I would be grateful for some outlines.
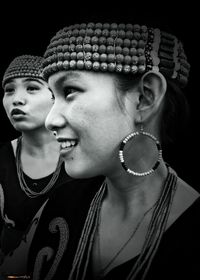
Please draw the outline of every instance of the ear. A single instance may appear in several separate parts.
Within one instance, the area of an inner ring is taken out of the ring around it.
[[[137,124],[138,123],[143,123],[150,118],[156,113],[160,110],[161,104],[166,92],[167,86],[166,80],[164,76],[159,72],[153,71],[149,71],[143,75],[140,81],[139,92],[139,97],[137,109],[138,111],[138,115],[136,119]]]

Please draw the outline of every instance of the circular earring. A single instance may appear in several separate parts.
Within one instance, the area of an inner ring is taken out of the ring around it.
[[[124,168],[126,172],[135,176],[145,176],[150,174],[154,172],[158,167],[160,163],[162,156],[162,151],[160,143],[157,139],[156,137],[149,133],[142,130],[141,131],[137,131],[130,134],[124,138],[120,145],[119,152],[119,158],[123,168]],[[152,168],[147,171],[143,172],[137,172],[132,170],[128,168],[125,162],[123,152],[125,146],[127,142],[131,140],[133,138],[140,135],[146,136],[150,138],[155,142],[158,152],[158,158],[156,162],[153,166]]]

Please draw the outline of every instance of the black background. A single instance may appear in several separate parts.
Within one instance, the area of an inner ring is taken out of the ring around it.
[[[102,21],[119,23],[125,21],[142,24],[146,24],[153,27],[158,27],[174,34],[183,41],[186,54],[191,65],[190,77],[188,86],[185,93],[188,99],[191,109],[191,118],[189,126],[182,136],[181,134],[172,146],[164,151],[165,158],[184,180],[200,191],[198,179],[199,171],[198,153],[199,149],[199,93],[198,87],[199,81],[199,44],[199,17],[196,12],[196,7],[184,7],[183,4],[176,8],[169,2],[160,2],[160,5],[151,3],[148,7],[144,2],[132,2],[122,1],[118,3],[93,1],[92,3],[84,2],[62,3],[58,1],[53,1],[41,8],[42,2],[27,2],[27,4],[18,5],[9,4],[5,4],[1,12],[0,24],[1,36],[0,76],[2,77],[5,70],[8,65],[15,56],[26,54],[43,55],[51,37],[60,29],[69,24],[90,21],[98,22]],[[0,143],[18,137],[18,133],[13,129],[6,116],[1,101],[0,108],[0,121],[1,125],[0,134]],[[3,91],[1,88],[1,97],[3,97]]]

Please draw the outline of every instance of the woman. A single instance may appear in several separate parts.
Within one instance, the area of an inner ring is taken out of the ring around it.
[[[47,128],[56,132],[56,138],[60,145],[62,158],[64,159],[66,172],[72,177],[80,179],[104,174],[106,180],[102,183],[83,188],[79,186],[66,195],[64,187],[57,190],[53,198],[48,201],[32,244],[29,266],[29,270],[33,275],[33,279],[155,279],[196,279],[200,272],[198,259],[195,254],[200,249],[199,234],[199,219],[193,220],[199,213],[200,200],[198,192],[181,179],[163,159],[161,146],[167,139],[174,111],[178,115],[186,109],[185,98],[181,90],[187,84],[190,68],[181,43],[175,36],[154,28],[133,24],[84,23],[72,25],[61,30],[53,37],[45,53],[44,74],[53,93],[54,104],[46,119]],[[59,229],[60,235],[55,233],[55,228]]]
[[[52,105],[51,92],[42,75],[42,69],[43,58],[39,56],[26,55],[22,55],[13,59],[6,70],[2,81],[3,91],[4,89],[3,103],[6,113],[11,123],[16,130],[21,133],[20,137],[2,145],[0,151],[0,195],[1,217],[0,223],[1,227],[0,236],[0,246],[2,258],[13,253],[23,236],[32,224],[37,224],[36,214],[49,197],[53,190],[63,183],[67,183],[71,179],[65,172],[59,153],[59,146],[55,139],[54,134],[45,128],[45,119]]]

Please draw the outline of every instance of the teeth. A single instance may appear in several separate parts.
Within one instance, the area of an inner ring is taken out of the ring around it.
[[[71,147],[76,145],[76,141],[74,140],[68,140],[66,141],[61,143],[61,148],[63,149]]]

